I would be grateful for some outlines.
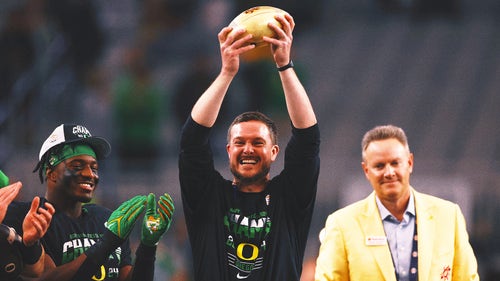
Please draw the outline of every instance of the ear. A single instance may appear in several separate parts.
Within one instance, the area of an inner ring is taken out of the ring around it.
[[[57,175],[55,171],[53,169],[47,168],[46,171],[46,181],[56,182],[54,181],[56,181]]]
[[[280,149],[278,145],[273,145],[272,149],[271,150],[271,161],[275,161],[279,152]]]
[[[412,173],[413,169],[414,160],[413,153],[411,153],[409,154],[408,163],[410,175]]]
[[[368,168],[367,164],[363,161],[362,163],[361,161],[361,166],[365,175],[365,176],[368,180]]]

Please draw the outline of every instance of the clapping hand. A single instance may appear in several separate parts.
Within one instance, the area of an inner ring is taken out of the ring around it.
[[[0,185],[0,224],[3,220],[7,212],[7,209],[9,205],[15,198],[19,193],[20,190],[22,186],[22,182],[18,182],[11,184],[4,187]]]
[[[40,201],[40,197],[35,197],[31,203],[31,207],[23,221],[23,241],[26,246],[31,246],[44,236],[50,225],[52,217],[55,212],[55,208],[51,204],[47,202],[44,203],[44,208],[39,207]]]
[[[170,226],[172,221],[172,217],[175,210],[174,204],[172,199],[170,195],[166,193],[159,198],[158,202],[159,208],[157,208],[154,194],[150,193],[147,198],[147,207],[145,216],[143,220],[141,236],[141,242],[146,245],[153,246],[157,245],[160,239],[164,233],[168,230]]]
[[[145,208],[146,196],[138,195],[122,203],[110,216],[106,224],[106,228],[121,239],[127,239],[135,224],[137,219],[144,209]]]

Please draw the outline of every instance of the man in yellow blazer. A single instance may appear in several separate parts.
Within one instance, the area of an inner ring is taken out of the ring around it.
[[[410,151],[406,135],[401,128],[390,125],[376,127],[366,133],[362,142],[362,167],[366,177],[375,191],[367,197],[335,212],[328,217],[324,228],[320,234],[321,245],[315,271],[315,280],[386,281],[452,281],[479,280],[476,259],[469,241],[464,217],[458,205],[442,199],[415,191],[409,181],[413,166],[413,155]]]

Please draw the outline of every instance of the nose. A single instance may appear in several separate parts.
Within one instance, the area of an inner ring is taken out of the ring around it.
[[[386,177],[392,177],[395,173],[395,169],[391,165],[387,165],[385,168],[384,175]]]
[[[247,154],[250,154],[254,152],[253,145],[250,143],[246,143],[248,144],[245,144],[243,152]]]

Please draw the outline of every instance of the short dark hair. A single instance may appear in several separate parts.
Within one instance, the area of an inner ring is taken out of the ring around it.
[[[361,145],[362,151],[362,156],[364,160],[364,153],[371,142],[380,140],[384,140],[393,138],[397,140],[402,144],[409,150],[409,146],[406,134],[402,128],[392,125],[381,125],[373,128],[365,133],[362,139]]]
[[[260,112],[256,111],[248,111],[250,112],[245,112],[237,116],[230,125],[227,134],[227,142],[230,143],[230,136],[232,127],[237,124],[244,122],[253,121],[257,121],[261,122],[266,125],[270,132],[270,137],[273,145],[278,143],[278,134],[277,127],[274,121],[264,114]]]

